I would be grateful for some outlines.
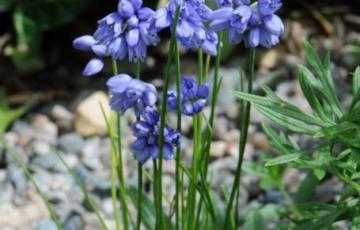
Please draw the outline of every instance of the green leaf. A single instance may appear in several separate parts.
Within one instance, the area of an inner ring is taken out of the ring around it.
[[[27,106],[23,106],[23,107],[17,109],[13,109],[9,108],[8,103],[7,105],[6,99],[4,93],[0,91],[0,136],[2,136],[13,121],[14,121],[25,113],[27,109]]]
[[[315,176],[316,176],[318,180],[322,180],[326,175],[326,171],[323,169],[314,169],[313,172]]]
[[[256,209],[250,210],[246,217],[246,220],[244,224],[244,229],[249,230],[261,230],[265,229],[265,225],[263,219],[263,218],[260,211]]]
[[[156,212],[154,203],[148,198],[146,194],[143,194],[142,197],[142,222],[146,228],[147,229],[155,229],[156,223],[156,218],[155,214]],[[130,198],[136,209],[138,202],[138,188],[133,187],[129,187],[127,190],[127,194]]]
[[[355,71],[353,77],[353,83],[352,88],[354,98],[355,96],[360,94],[360,66],[358,66]]]
[[[286,143],[286,138],[285,140],[280,136],[276,134],[276,132],[267,125],[264,123],[262,123],[262,127],[264,131],[269,138],[272,142],[271,142],[273,146],[277,149],[283,154],[288,154],[291,152],[284,146]]]
[[[312,135],[319,129],[317,126],[311,125],[308,124],[295,118],[285,115],[287,114],[282,114],[270,108],[263,106],[254,105],[255,108],[261,113],[270,119],[277,124],[286,128],[294,132],[307,134]]]
[[[346,121],[339,124],[324,128],[315,134],[315,137],[327,137],[329,138],[334,137],[341,134],[341,133],[356,129],[356,125],[355,125],[352,123]]]
[[[299,80],[303,93],[314,112],[325,122],[332,124],[332,122],[325,114],[324,110],[321,105],[320,102],[316,96],[315,89],[315,87],[310,83],[317,80],[313,79],[311,75],[308,75],[304,67],[299,67]]]
[[[303,154],[299,153],[291,153],[289,154],[281,155],[266,162],[265,166],[271,166],[276,165],[283,164],[291,162],[298,160],[301,156]]]
[[[326,126],[322,120],[301,111],[299,108],[284,101],[275,101],[270,98],[263,97],[249,94],[241,92],[235,92],[234,95],[239,98],[250,102],[262,113],[266,116],[271,119],[278,124],[297,132],[309,134],[313,134],[318,128],[318,126]]]
[[[40,52],[40,46],[42,39],[42,33],[40,29],[38,24],[31,18],[27,17],[21,10],[16,10],[13,14],[13,21],[17,37],[17,46],[12,54],[12,58],[18,70],[22,72],[31,72],[39,70],[43,68],[45,64],[41,57]]]
[[[44,0],[24,0],[21,5],[21,9],[26,17],[30,18],[38,25],[41,30],[47,30],[59,26],[63,25],[73,20],[79,13],[85,9],[89,1],[87,0],[58,0],[54,1]]]
[[[300,203],[304,203],[309,200],[309,199],[315,190],[316,186],[317,184],[318,186],[319,180],[311,173],[309,173],[302,181],[298,190],[296,194],[295,203],[299,204]]]
[[[315,50],[310,44],[310,43],[305,40],[304,43],[307,61],[315,71],[321,81],[323,90],[322,88],[321,92],[326,96],[327,103],[328,102],[332,109],[334,114],[339,118],[343,115],[339,100],[338,100],[333,80],[331,75],[330,60],[330,53],[325,57],[324,64],[322,64],[321,60]]]
[[[348,208],[344,207],[338,207],[336,208],[328,214],[321,217],[321,218],[316,220],[312,219],[306,222],[295,227],[294,230],[310,230],[325,229],[329,229],[330,226],[335,222],[337,218],[348,210]]]

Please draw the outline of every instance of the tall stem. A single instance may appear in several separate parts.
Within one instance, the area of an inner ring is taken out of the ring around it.
[[[241,125],[241,136],[239,144],[239,157],[234,182],[231,193],[227,208],[224,225],[225,230],[227,228],[231,213],[234,201],[235,196],[239,187],[240,181],[241,171],[245,150],[245,146],[247,141],[248,131],[250,116],[251,105],[248,101],[245,105],[246,106],[244,112],[244,118],[240,117]],[[255,48],[251,48],[249,51],[249,73],[247,93],[252,94],[253,92],[253,83],[255,71]]]
[[[198,114],[193,117],[193,141],[194,139],[193,146],[192,171],[192,176],[193,180],[191,182],[189,191],[188,206],[188,225],[191,229],[195,229],[196,217],[196,190],[199,167],[199,162],[201,151],[201,116],[202,115]],[[203,53],[200,48],[198,51],[198,72],[197,81],[198,85],[202,84],[203,80]],[[200,205],[198,208],[200,209]]]
[[[121,207],[122,211],[124,229],[127,230],[129,229],[128,217],[128,208],[126,200],[126,192],[124,180],[123,172],[122,145],[122,137],[121,114],[117,112],[117,130],[118,150],[118,155],[117,170],[119,182]],[[118,75],[118,70],[116,61],[114,59],[112,63],[113,71],[114,75]]]
[[[215,67],[212,91],[211,102],[211,108],[209,121],[209,125],[211,129],[210,131],[209,128],[207,134],[206,138],[208,143],[205,149],[205,158],[204,156],[205,161],[204,176],[205,174],[204,182],[205,184],[207,176],[208,164],[210,152],[210,146],[212,138],[212,130],[214,121],[216,114],[215,114],[217,99],[217,95],[216,95],[219,82],[219,72],[221,60],[222,52],[222,44],[221,46],[223,34],[220,32],[218,38],[219,36],[219,41],[217,45],[217,54],[215,62]]]
[[[176,44],[175,52],[176,52],[175,56],[176,68],[176,80],[177,102],[177,129],[181,134],[181,122],[182,124],[181,116],[181,112],[182,108],[181,103],[181,76],[180,61],[180,57],[178,44]],[[179,201],[180,195],[180,156],[181,146],[179,145],[176,149],[176,170],[175,174],[176,180],[175,204],[175,212],[176,218],[175,225],[175,229],[178,230],[180,229],[180,212],[179,207],[180,199]]]
[[[162,207],[162,179],[163,157],[164,135],[164,130],[166,118],[167,106],[167,93],[169,86],[170,79],[171,73],[171,63],[173,59],[174,52],[176,41],[176,32],[177,24],[179,19],[180,7],[177,7],[176,13],[172,28],[171,40],[170,47],[170,51],[167,59],[165,71],[165,79],[163,92],[162,99],[159,133],[159,166],[157,174],[157,208],[156,206],[158,221],[158,226],[160,230],[164,228],[163,224]]]
[[[138,162],[138,196],[137,213],[136,230],[140,230],[141,225],[142,211],[142,186],[143,182],[142,181],[142,163],[140,162]],[[138,59],[135,64],[135,75],[137,79],[140,79],[141,69],[141,63],[139,59]],[[139,118],[141,117],[137,117],[137,120],[141,119]]]

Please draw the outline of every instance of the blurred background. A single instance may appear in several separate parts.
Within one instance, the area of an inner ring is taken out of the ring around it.
[[[28,166],[39,184],[54,205],[66,229],[100,229],[94,216],[83,203],[83,197],[53,151],[54,146],[60,150],[69,164],[86,185],[109,222],[113,224],[110,191],[110,142],[98,103],[100,100],[105,106],[108,102],[105,81],[112,74],[109,62],[103,73],[93,78],[85,78],[80,74],[92,54],[74,50],[71,43],[75,37],[95,32],[97,20],[117,9],[117,0],[0,0],[0,135],[5,135],[7,143],[14,147],[21,158]],[[343,101],[348,100],[351,87],[351,78],[350,74],[360,62],[360,0],[324,0],[296,1],[284,0],[284,6],[279,13],[284,20],[286,29],[280,45],[270,50],[260,49],[257,54],[257,68],[255,92],[261,95],[261,84],[267,84],[281,97],[300,106],[305,110],[310,110],[297,83],[297,64],[304,64],[303,38],[308,39],[322,54],[330,49],[334,68],[333,75],[338,87],[338,92]],[[235,167],[239,134],[237,124],[239,105],[229,92],[239,88],[239,67],[246,69],[248,52],[240,45],[235,47],[228,45],[225,38],[221,73],[223,83],[218,105],[211,156],[211,172],[215,172],[212,185],[215,190],[220,190],[220,185],[231,186]],[[46,210],[39,197],[17,164],[0,149],[0,229],[52,229],[53,225]],[[246,207],[256,203],[273,203],[284,202],[280,192],[261,184],[256,176],[245,173],[242,179],[242,190],[241,201]],[[154,84],[161,89],[164,65],[169,43],[169,34],[164,32],[159,46],[150,48],[146,62],[142,66],[141,78]],[[262,151],[271,151],[259,124],[265,119],[258,113],[253,111],[250,129],[250,137],[245,156],[247,160],[257,161]],[[314,199],[332,200],[342,189],[338,181],[328,178],[322,185]],[[182,50],[182,74],[187,75],[196,74],[196,53]],[[289,193],[296,190],[305,173],[295,170],[289,170],[283,179]],[[165,165],[165,187],[168,194],[174,194],[173,177],[175,169],[172,161]],[[128,153],[125,171],[129,184],[136,184],[136,169],[132,157]],[[191,146],[191,122],[184,119],[182,145]],[[119,68],[121,72],[134,73],[128,62],[121,62]],[[191,147],[183,149],[184,162],[191,160]],[[125,143],[132,143],[130,130],[124,129]],[[161,3],[153,0],[143,3],[155,9]],[[135,119],[128,114],[125,119],[130,125]],[[175,126],[175,116],[170,115],[169,120]],[[147,180],[145,188],[151,193],[150,184]],[[307,141],[297,137],[305,146]]]

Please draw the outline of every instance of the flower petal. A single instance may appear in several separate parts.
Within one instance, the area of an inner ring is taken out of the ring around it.
[[[87,51],[91,50],[91,48],[96,42],[93,36],[88,35],[84,35],[84,36],[79,37],[74,40],[73,43],[73,47],[79,50]]]
[[[101,59],[94,58],[89,61],[82,73],[85,76],[90,76],[94,75],[98,73],[103,69],[104,65],[104,64]]]
[[[131,29],[126,35],[126,40],[128,45],[130,46],[134,46],[138,44],[139,40],[139,30],[137,29]]]

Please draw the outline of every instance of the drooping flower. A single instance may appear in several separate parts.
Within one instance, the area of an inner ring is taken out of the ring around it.
[[[281,0],[259,0],[259,1],[250,6],[246,5],[241,5],[234,9],[231,7],[224,7],[217,10],[212,13],[211,17],[213,20],[210,24],[211,28],[216,31],[229,30],[229,39],[230,43],[236,44],[244,41],[246,47],[254,47],[261,46],[266,48],[270,48],[280,42],[279,36],[284,32],[284,26],[282,20],[275,13],[282,5]],[[240,2],[245,3],[245,0]]]
[[[157,98],[157,92],[155,87],[140,80],[133,78],[126,74],[120,74],[110,78],[107,83],[111,96],[110,107],[111,105],[112,110],[119,112],[122,114],[126,112],[129,108],[134,108],[136,115],[140,115],[148,107],[155,105]]]
[[[150,19],[153,15],[154,11],[146,7],[142,7],[142,0],[120,0],[117,12],[111,13],[102,19],[98,21],[98,27],[93,36],[88,35],[82,36],[74,40],[73,45],[77,49],[85,51],[91,51],[99,58],[111,56],[110,57],[115,60],[122,60],[127,57],[129,61],[134,62],[138,60],[144,61],[147,54],[147,47],[151,45],[156,45],[159,41],[156,31],[149,31]]]
[[[190,77],[183,77],[181,80],[181,107],[183,115],[192,116],[199,113],[205,107],[208,95],[209,95],[209,85],[206,83],[202,85],[198,86],[194,79]],[[168,96],[167,105],[170,109],[175,110],[177,109],[177,93],[172,90],[168,91]]]
[[[152,20],[151,26],[153,30],[158,31],[168,28],[172,29],[172,27],[176,13],[176,9],[180,6],[180,11],[179,18],[176,30],[176,36],[177,40],[184,48],[191,49],[201,49],[205,52],[211,55],[216,55],[216,46],[218,42],[218,38],[216,33],[204,25],[209,19],[212,10],[206,5],[204,0],[189,0],[185,1],[177,0],[171,0],[166,7],[160,7],[155,13]]]
[[[143,164],[150,158],[157,159],[159,154],[159,118],[160,116],[158,111],[153,108],[148,107],[141,115],[142,119],[137,121],[132,127],[133,135],[137,138],[130,147],[133,152],[136,160],[137,160]],[[180,136],[179,132],[165,125],[164,130],[163,158],[166,160],[171,160],[174,156],[174,148],[179,144]]]

